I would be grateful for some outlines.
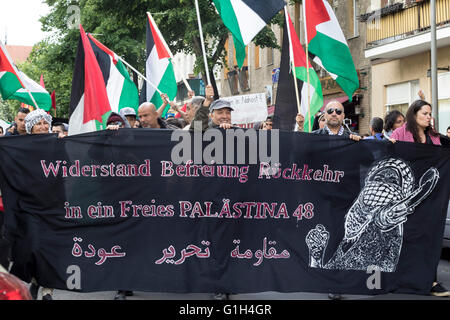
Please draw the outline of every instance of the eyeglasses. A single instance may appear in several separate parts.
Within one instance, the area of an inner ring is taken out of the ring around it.
[[[325,111],[330,115],[334,112],[336,112],[337,115],[341,115],[343,112],[343,110],[342,109],[334,108],[330,108]]]

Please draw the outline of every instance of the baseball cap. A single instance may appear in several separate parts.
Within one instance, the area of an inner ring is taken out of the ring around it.
[[[124,107],[126,108],[122,108],[119,112],[119,113],[122,117],[127,116],[136,116],[136,112],[133,108],[129,107]]]
[[[231,103],[230,102],[223,99],[220,99],[216,100],[211,104],[209,110],[211,114],[213,111],[214,110],[222,109],[223,108],[228,108],[232,110],[230,111],[234,111],[235,110],[231,107]]]

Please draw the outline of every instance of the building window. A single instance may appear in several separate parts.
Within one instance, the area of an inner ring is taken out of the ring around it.
[[[405,115],[407,110],[412,102],[420,98],[418,97],[419,87],[419,80],[414,80],[412,81],[386,86],[386,113],[393,110],[397,110],[401,112]]]
[[[239,86],[242,92],[245,92],[250,90],[249,86],[248,77],[248,66],[243,66],[242,69],[239,70]]]
[[[450,98],[446,99],[441,99],[438,101],[439,109],[438,115],[439,123],[439,132],[442,134],[446,135],[447,133],[447,127],[450,126]]]
[[[450,85],[450,72],[439,74],[438,79],[438,108],[439,130],[440,133],[446,135],[446,130],[450,123],[450,93],[448,89]]]
[[[238,86],[239,82],[239,74],[237,66],[234,70],[230,71],[227,73],[228,77],[227,78],[231,94],[231,95],[235,95],[239,94]]]
[[[360,36],[359,35],[359,21],[358,17],[359,13],[358,6],[358,1],[356,0],[347,0],[348,7],[348,21],[349,21],[347,30],[348,38],[352,38]]]

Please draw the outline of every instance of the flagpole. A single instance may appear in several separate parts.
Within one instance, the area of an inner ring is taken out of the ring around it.
[[[198,0],[195,0],[195,4],[196,8],[197,16],[198,23],[200,35],[201,44],[203,53],[203,57],[204,61],[205,69],[208,85],[212,84],[211,83],[208,66],[206,54],[204,41],[200,13],[199,9]]]
[[[295,85],[296,97],[297,101],[298,113],[301,113],[301,108],[299,96],[299,93],[297,80],[295,68],[295,64],[294,66],[292,60],[291,62],[291,66],[293,70],[293,76]]]
[[[137,74],[148,83],[160,94],[162,94],[162,92],[158,89],[156,85],[155,85],[150,81],[143,75],[137,70],[122,58],[119,56],[116,57],[121,61]]]
[[[35,105],[35,107],[39,109],[39,107],[34,98],[32,95],[30,90],[26,88],[26,90],[28,93],[32,101]]]
[[[308,113],[308,124],[309,132],[311,132],[311,124],[310,105],[310,81],[309,62],[309,54],[308,43],[307,30],[305,27],[306,50],[306,56],[307,76],[307,93],[308,97],[307,101]],[[304,16],[305,25],[306,27],[306,15],[305,4],[304,2],[302,3]]]
[[[175,60],[171,51],[164,38],[162,37],[161,36],[161,40],[166,49],[169,54],[171,59],[172,59],[172,62],[175,66],[174,61]],[[188,91],[192,91],[191,87],[190,86],[186,80],[184,76],[182,76],[182,80],[188,90]],[[152,23],[156,26],[156,24],[150,12],[147,12],[148,17],[151,19]]]

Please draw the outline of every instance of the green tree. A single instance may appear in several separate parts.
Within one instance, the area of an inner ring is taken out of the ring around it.
[[[20,105],[20,101],[10,100],[2,100],[0,97],[0,119],[5,121],[10,122],[14,121],[14,118]]]

